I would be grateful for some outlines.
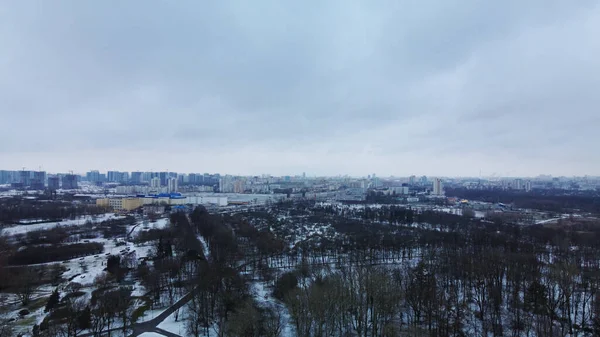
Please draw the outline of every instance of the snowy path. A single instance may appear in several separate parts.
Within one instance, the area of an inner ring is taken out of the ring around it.
[[[252,282],[250,286],[251,293],[255,300],[261,307],[266,308],[271,308],[276,312],[281,313],[283,329],[282,330],[281,337],[289,337],[296,336],[291,317],[287,308],[284,304],[280,302],[272,296],[272,292],[266,287],[264,281],[255,280],[257,281]]]
[[[207,261],[210,261],[210,251],[208,247],[207,243],[204,237],[203,236],[198,234],[197,237],[198,239],[201,243],[203,248],[203,252],[204,256]]]

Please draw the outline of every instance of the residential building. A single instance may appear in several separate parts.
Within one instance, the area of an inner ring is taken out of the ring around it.
[[[44,171],[35,171],[31,173],[33,173],[33,177],[30,182],[30,188],[33,189],[42,190],[45,188],[46,180],[46,172]]]
[[[167,186],[167,181],[169,174],[168,172],[160,172],[159,171],[158,176],[160,179],[160,185],[163,186]]]
[[[167,187],[168,187],[167,191],[168,193],[172,193],[177,192],[178,188],[178,179],[174,177],[169,177],[167,183],[168,181]]]
[[[434,178],[433,181],[433,190],[432,194],[435,195],[440,196],[444,194],[443,185],[443,183],[441,179],[439,178]]]
[[[161,187],[161,182],[159,177],[153,177],[150,181],[150,186],[157,189]]]
[[[95,184],[96,184],[101,182],[101,176],[99,171],[97,170],[93,170],[86,173],[86,180]]]
[[[518,190],[524,189],[525,185],[524,187],[523,180],[521,179],[516,179],[513,181],[513,185],[512,188]]]
[[[110,182],[120,182],[121,180],[121,172],[115,171],[108,171],[107,174],[107,181]]]
[[[233,185],[233,192],[236,193],[244,193],[246,188],[245,187],[245,182],[242,180],[236,180]]]
[[[389,190],[389,194],[401,195],[405,195],[409,194],[409,187],[407,186],[403,186],[401,187],[390,187]]]
[[[130,182],[133,184],[140,184],[142,181],[142,172],[136,171],[135,172],[131,172],[131,177]]]
[[[22,185],[24,187],[30,186],[32,173],[31,171],[27,171],[23,170],[24,171],[19,171],[20,173],[20,179],[19,181]]]
[[[51,176],[47,178],[48,183],[47,184],[48,189],[54,191],[59,189],[60,187],[60,180],[58,176]]]
[[[66,190],[71,189],[77,189],[78,187],[77,180],[77,176],[73,174],[67,174],[62,177],[62,189]]]
[[[14,182],[14,172],[16,171],[0,170],[0,184],[8,184]]]

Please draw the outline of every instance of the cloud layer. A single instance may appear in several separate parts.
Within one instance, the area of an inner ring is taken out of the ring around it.
[[[84,2],[74,1],[23,1],[0,4],[0,161],[2,168],[42,167],[51,171],[100,169],[153,170],[247,174],[306,174],[453,175],[534,175],[541,173],[560,175],[599,174],[600,157],[594,155],[600,136],[596,130],[600,123],[600,38],[600,6],[594,1],[511,0],[498,2],[467,0],[456,3],[440,0],[412,1],[314,1],[291,3],[267,0],[214,2],[182,1],[118,1]]]

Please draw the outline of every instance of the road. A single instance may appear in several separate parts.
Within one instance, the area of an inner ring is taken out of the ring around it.
[[[133,332],[128,337],[137,337],[143,333],[150,332],[154,332],[170,337],[181,337],[181,336],[166,331],[159,328],[158,329],[158,325],[172,314],[177,310],[181,308],[191,300],[195,289],[194,289],[161,313],[152,319],[147,321],[134,324],[131,328]],[[119,327],[104,331],[103,334],[104,336],[110,332],[119,332],[123,329]],[[94,335],[91,333],[79,335],[79,337],[91,337]]]

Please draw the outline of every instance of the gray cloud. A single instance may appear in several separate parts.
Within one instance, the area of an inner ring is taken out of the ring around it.
[[[0,124],[0,161],[5,168],[44,166],[48,170],[124,169],[161,169],[242,173],[386,174],[475,175],[481,171],[530,175],[541,173],[566,174],[596,174],[600,163],[592,154],[600,138],[595,129],[600,123],[598,89],[600,85],[600,39],[600,8],[595,1],[518,1],[488,2],[469,0],[453,3],[439,0],[415,1],[342,1],[287,3],[263,0],[201,3],[194,1],[161,2],[133,1],[122,2],[32,1],[0,4]]]

